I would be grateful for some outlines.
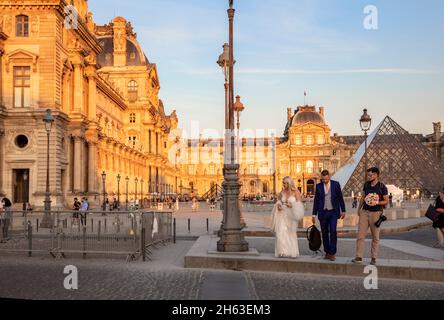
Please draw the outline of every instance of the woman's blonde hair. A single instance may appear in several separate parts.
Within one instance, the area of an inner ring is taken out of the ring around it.
[[[283,181],[288,183],[290,187],[291,190],[293,191],[297,191],[296,185],[294,181],[290,176],[285,176],[287,177],[284,177]]]

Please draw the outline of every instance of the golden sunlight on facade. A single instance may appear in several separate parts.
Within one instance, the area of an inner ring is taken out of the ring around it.
[[[125,202],[127,176],[129,198],[139,199],[151,192],[175,192],[182,181],[179,168],[168,161],[167,154],[170,144],[168,140],[169,132],[177,127],[178,121],[175,111],[167,115],[163,104],[158,96],[160,87],[156,65],[150,62],[140,46],[129,22],[119,16],[106,26],[96,26],[85,0],[72,1],[80,15],[76,26],[69,19],[70,10],[65,1],[25,1],[15,2],[0,0],[0,87],[1,107],[0,114],[1,142],[0,164],[1,168],[0,193],[9,196],[14,203],[30,202],[36,206],[43,206],[46,177],[46,131],[42,120],[46,109],[51,109],[55,120],[50,135],[50,189],[53,207],[71,207],[73,197],[87,196],[91,203],[96,205],[101,201],[102,185],[102,172],[106,172],[105,185],[109,198],[117,196],[118,186],[117,177],[120,176],[120,202]]]
[[[348,144],[341,138],[336,135],[331,136],[330,129],[325,120],[323,106],[317,111],[314,106],[298,106],[294,113],[291,107],[287,109],[287,124],[284,131],[283,137],[269,138],[243,139],[239,146],[241,156],[240,163],[240,180],[242,184],[241,195],[250,197],[263,196],[270,196],[281,191],[281,181],[286,176],[292,176],[303,194],[309,195],[313,194],[316,183],[320,182],[321,171],[327,169],[333,174],[349,159],[359,144],[355,143]],[[223,141],[219,140],[188,141],[188,156],[186,168],[193,191],[200,195],[211,196],[220,191],[220,186],[223,181]]]

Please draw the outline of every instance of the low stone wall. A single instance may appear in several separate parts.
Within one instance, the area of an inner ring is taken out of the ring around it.
[[[410,219],[414,219],[419,218],[424,216],[426,211],[425,209],[418,209],[411,208],[407,209],[389,209],[384,212],[389,221],[401,220]],[[356,212],[350,214],[346,214],[345,219],[341,220],[342,219],[338,220],[338,228],[350,227],[354,227],[358,226],[359,221],[359,217]],[[299,222],[298,227],[304,229],[309,228],[312,224],[312,216],[306,216],[301,220]],[[269,228],[271,225],[271,217],[264,217],[264,227]]]

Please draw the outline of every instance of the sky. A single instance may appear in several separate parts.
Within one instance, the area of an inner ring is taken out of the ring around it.
[[[444,0],[235,0],[235,95],[240,95],[246,108],[241,117],[242,129],[259,130],[257,135],[274,131],[281,135],[286,124],[287,108],[304,104],[304,91],[307,92],[306,104],[325,107],[326,120],[332,131],[342,135],[360,134],[359,119],[364,108],[368,109],[375,127],[388,114],[409,132],[428,134],[433,131],[432,122],[444,121]],[[109,23],[114,16],[122,16],[131,21],[142,47],[151,63],[156,63],[161,87],[160,96],[168,112],[177,110],[180,127],[191,135],[191,127],[197,124],[200,130],[210,128],[222,132],[224,124],[224,77],[216,62],[228,37],[227,0],[89,0],[88,4],[97,24]],[[376,12],[363,12],[369,4],[377,9],[377,21],[368,17]],[[369,23],[378,29],[364,28]]]

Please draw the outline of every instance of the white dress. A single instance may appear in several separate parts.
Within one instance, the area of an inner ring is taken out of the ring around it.
[[[276,237],[275,248],[275,257],[282,257],[295,258],[299,256],[299,251],[297,233],[298,221],[304,218],[304,207],[302,202],[297,202],[294,196],[289,196],[288,202],[292,204],[292,208],[289,208],[284,204],[287,200],[285,195],[283,195],[282,200],[277,202],[274,207],[272,212],[271,227],[272,231],[274,232]],[[278,204],[282,204],[282,210],[278,211]]]

